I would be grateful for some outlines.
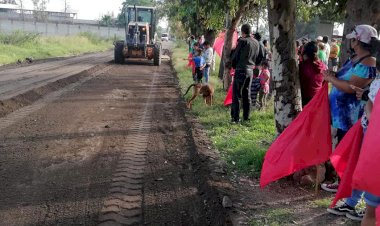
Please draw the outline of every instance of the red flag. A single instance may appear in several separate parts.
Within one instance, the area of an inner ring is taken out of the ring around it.
[[[224,106],[227,106],[232,104],[232,88],[233,80],[232,78],[232,82],[229,88],[226,96],[224,102]],[[235,73],[235,69],[231,69],[230,72],[230,76],[234,77]]]
[[[261,174],[260,184],[262,188],[268,184],[281,178],[292,174],[307,167],[323,163],[328,160],[332,151],[331,132],[331,126],[330,110],[328,96],[328,83],[324,85],[299,115],[272,144],[266,154]]]
[[[228,90],[227,94],[224,101],[224,106],[227,106],[232,104],[232,86],[231,84]]]
[[[380,196],[380,179],[378,175],[380,171],[380,144],[379,146],[380,130],[380,91],[375,99],[372,111],[369,125],[366,133],[364,139],[362,147],[361,152],[353,178],[353,188],[360,190],[365,191],[377,196]]]
[[[220,57],[222,56],[222,54],[224,46],[225,36],[225,32],[221,32],[216,39],[214,43],[213,48]],[[232,49],[236,48],[237,41],[238,39],[238,35],[236,31],[235,31],[233,35],[232,46],[233,47]]]
[[[334,152],[330,158],[332,164],[336,170],[338,174],[341,179],[339,186],[338,191],[330,207],[334,207],[340,199],[350,197],[352,193],[352,178],[360,153],[360,151],[363,138],[363,129],[361,125],[361,120],[358,121],[347,133],[339,144]]]

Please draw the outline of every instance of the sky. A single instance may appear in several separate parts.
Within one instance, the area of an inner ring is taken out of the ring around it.
[[[123,0],[68,0],[70,7],[71,11],[77,13],[77,19],[98,20],[101,16],[109,13],[113,13],[115,17],[117,16],[120,11],[122,4]],[[47,11],[63,11],[64,7],[64,0],[49,0],[47,7]],[[27,9],[33,9],[33,4],[32,6],[31,0],[25,0],[25,4]]]

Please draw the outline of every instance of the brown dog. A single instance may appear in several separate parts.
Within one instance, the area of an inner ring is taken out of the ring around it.
[[[213,104],[214,89],[211,85],[207,84],[195,83],[189,86],[184,96],[188,93],[192,86],[193,88],[193,94],[191,98],[187,101],[187,108],[191,109],[191,106],[193,101],[198,95],[202,95],[205,103],[206,104],[210,106]]]

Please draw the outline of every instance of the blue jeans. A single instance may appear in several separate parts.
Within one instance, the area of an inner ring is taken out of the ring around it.
[[[211,66],[206,66],[204,69],[203,75],[204,77],[204,82],[206,85],[209,81],[210,67]]]
[[[346,199],[345,203],[351,207],[356,208],[354,207],[358,204],[364,193],[363,191],[358,190],[354,189],[352,192],[352,193],[351,197]]]

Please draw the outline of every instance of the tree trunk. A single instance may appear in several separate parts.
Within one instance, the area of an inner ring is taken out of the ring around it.
[[[223,52],[223,60],[224,64],[223,77],[223,86],[225,90],[229,90],[228,89],[231,83],[232,79],[230,75],[231,55],[233,41],[233,37],[234,33],[242,18],[244,14],[247,10],[249,8],[250,4],[255,2],[253,0],[249,0],[240,5],[238,10],[233,18],[232,17],[231,23],[226,32],[224,45]]]
[[[275,118],[277,132],[278,134],[282,133],[287,126],[292,122],[301,110],[301,98],[300,85],[296,60],[295,35],[296,5],[294,0],[268,0],[268,6],[269,20],[273,25],[273,30],[271,40],[273,40],[273,72],[274,96]]]
[[[380,0],[363,0],[359,1],[355,0],[347,0],[346,10],[345,23],[344,31],[344,35],[342,43],[341,57],[340,60],[342,64],[347,60],[349,56],[349,52],[350,44],[348,40],[344,37],[351,32],[355,25],[367,24],[375,27],[379,32],[380,28]]]

